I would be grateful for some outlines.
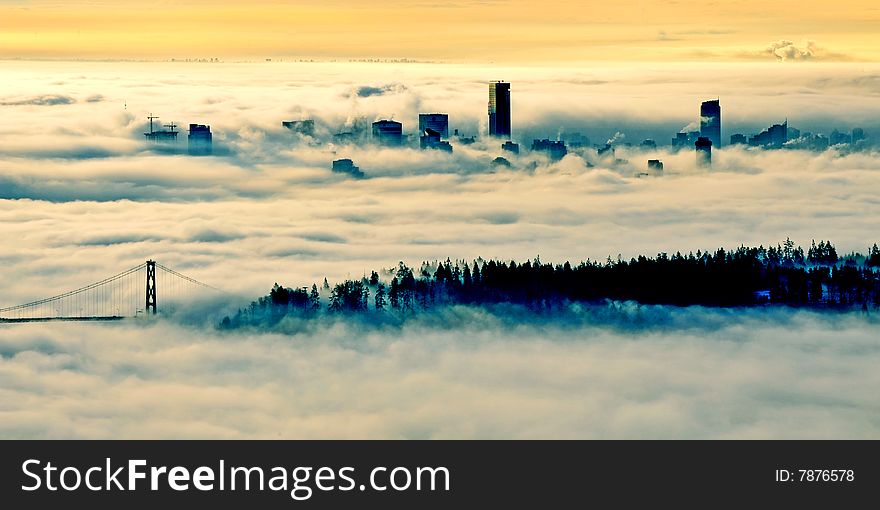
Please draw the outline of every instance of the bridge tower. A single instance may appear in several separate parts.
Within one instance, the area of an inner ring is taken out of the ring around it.
[[[146,296],[145,313],[150,313],[151,311],[154,316],[157,312],[156,285],[156,262],[149,259],[146,263]]]

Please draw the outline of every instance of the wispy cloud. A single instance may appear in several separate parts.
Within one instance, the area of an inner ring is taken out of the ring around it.
[[[61,95],[39,95],[41,96],[22,97],[14,98],[16,97],[0,99],[0,106],[23,106],[27,105],[42,106],[46,106],[67,105],[75,103],[75,99],[69,96]]]
[[[853,60],[852,57],[842,53],[832,51],[820,46],[814,40],[805,40],[801,45],[789,40],[782,39],[771,43],[762,51],[753,53],[751,56],[771,57],[778,61],[785,62],[814,61],[844,61]]]

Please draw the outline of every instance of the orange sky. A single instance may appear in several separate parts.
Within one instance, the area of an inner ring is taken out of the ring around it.
[[[225,59],[280,58],[409,58],[422,60],[523,62],[595,60],[687,60],[798,59],[805,56],[814,60],[880,60],[880,6],[873,0],[814,1],[810,0],[738,1],[685,0],[665,2],[642,0],[536,2],[532,0],[450,0],[446,2],[383,0],[372,2],[345,0],[272,1],[195,0],[173,1],[142,0],[86,1],[0,0],[0,57],[97,58],[191,58],[220,57]],[[771,53],[768,49],[772,43],[783,40],[792,42]]]

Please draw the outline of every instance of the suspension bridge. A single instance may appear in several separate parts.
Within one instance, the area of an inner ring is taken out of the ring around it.
[[[18,305],[0,308],[0,322],[85,321],[109,321],[157,314],[170,311],[185,301],[203,295],[206,291],[223,292],[216,288],[173,270],[155,261],[149,260],[116,275],[62,294]]]

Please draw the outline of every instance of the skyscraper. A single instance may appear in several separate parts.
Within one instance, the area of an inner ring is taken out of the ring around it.
[[[419,113],[419,131],[422,133],[429,128],[439,133],[442,139],[449,139],[448,122],[448,114],[434,113],[423,114]]]
[[[853,128],[851,136],[851,143],[855,144],[861,141],[865,140],[865,134],[863,128]]]
[[[788,127],[787,120],[782,124],[775,124],[767,129],[756,135],[749,137],[749,145],[759,147],[782,148],[789,139],[788,136]]]
[[[399,146],[403,144],[402,128],[402,124],[396,121],[383,119],[372,123],[372,138],[375,143],[387,146]]]
[[[313,119],[303,119],[305,120],[289,121],[282,121],[282,126],[294,132],[309,136],[314,136],[315,130],[315,123]]]
[[[554,141],[547,139],[534,139],[531,150],[534,152],[544,152],[549,156],[551,160],[556,161],[561,160],[568,152],[564,142],[562,141]]]
[[[488,124],[489,135],[499,137],[510,138],[511,132],[510,83],[499,81],[489,83]]]
[[[441,133],[431,128],[425,128],[420,137],[420,149],[435,149],[450,152],[454,151],[452,145],[447,141],[441,140]]]
[[[748,144],[748,138],[743,134],[735,134],[730,136],[730,145],[744,145]]]
[[[711,154],[713,142],[708,137],[700,137],[695,143],[695,148],[697,163],[699,166],[706,167],[711,166]]]
[[[712,141],[713,146],[717,148],[721,146],[721,109],[719,100],[706,101],[701,104],[700,113],[700,136],[708,138]]]
[[[189,124],[188,145],[188,153],[191,155],[212,155],[212,134],[209,125],[193,124]]]

